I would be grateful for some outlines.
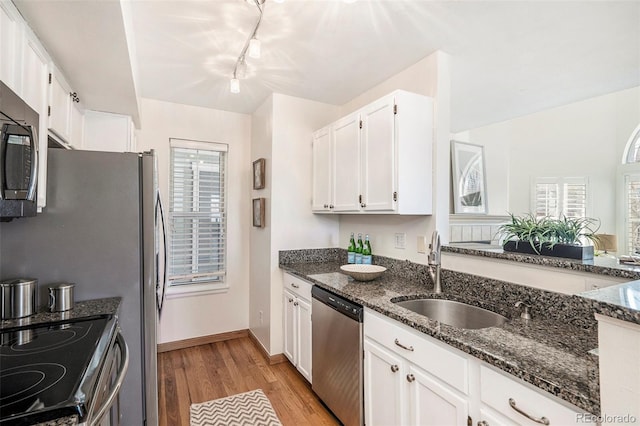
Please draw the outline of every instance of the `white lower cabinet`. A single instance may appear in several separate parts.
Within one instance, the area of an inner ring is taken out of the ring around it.
[[[577,425],[592,424],[581,421],[584,411],[545,393],[522,381],[499,371],[475,358],[398,322],[371,310],[365,308],[364,323],[364,374],[365,422],[367,426],[382,425],[461,425],[494,426],[536,425],[545,424],[545,418],[552,425]]]
[[[312,381],[312,375],[311,368],[312,362],[311,341],[311,290],[312,284],[285,273],[284,276],[283,304],[284,345],[284,354],[305,378],[310,382]]]

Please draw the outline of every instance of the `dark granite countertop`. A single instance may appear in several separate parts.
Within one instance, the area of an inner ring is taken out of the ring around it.
[[[10,320],[4,320],[0,321],[0,330],[13,327],[30,325],[41,324],[57,321],[107,314],[117,314],[121,301],[118,296],[113,298],[106,298],[75,302],[73,309],[65,312],[61,312],[51,313],[43,307],[34,315],[20,319]]]
[[[590,260],[580,260],[518,253],[506,252],[498,246],[486,245],[486,249],[482,244],[453,244],[442,247],[442,252],[477,256],[542,266],[566,269],[632,280],[640,280],[640,265],[621,264],[616,258],[601,256],[596,256]]]
[[[431,294],[432,284],[418,265],[405,261],[394,261],[387,258],[377,258],[379,264],[385,264],[389,270],[379,278],[369,283],[358,282],[338,272],[342,262],[337,258],[327,261],[314,255],[298,258],[292,251],[280,256],[280,266],[284,270],[403,323],[419,331],[431,336],[563,399],[593,414],[600,414],[598,365],[597,357],[588,352],[597,347],[597,329],[591,302],[583,298],[558,294],[446,270],[442,270],[443,295]],[[502,326],[475,330],[460,329],[433,320],[400,307],[392,302],[418,297],[443,297],[490,309],[512,319]],[[529,322],[522,321],[513,305],[518,300],[524,300],[534,305],[532,313],[534,319]],[[412,276],[400,273],[406,269],[413,269]],[[294,263],[297,257],[301,263]]]

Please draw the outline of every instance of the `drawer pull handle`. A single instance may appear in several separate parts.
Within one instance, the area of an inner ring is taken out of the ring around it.
[[[294,283],[291,283],[291,286],[294,288],[298,289],[299,287],[299,285]]]
[[[391,372],[396,373],[399,369],[398,365],[391,365]]]
[[[544,425],[549,425],[550,421],[545,417],[537,418],[530,415],[523,411],[519,408],[516,406],[516,402],[513,398],[509,398],[509,404],[513,410],[533,421]]]
[[[408,382],[410,382],[410,383],[415,381],[415,376],[412,374],[408,374],[406,377]]]
[[[406,350],[410,351],[414,351],[414,350],[413,346],[408,346],[408,347],[399,342],[399,341],[396,337],[395,342],[395,344],[400,347]]]

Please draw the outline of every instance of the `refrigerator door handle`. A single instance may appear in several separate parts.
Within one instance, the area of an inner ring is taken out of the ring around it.
[[[158,223],[157,219],[159,215],[160,220],[159,222],[161,226],[163,243],[163,260],[164,262],[162,282],[158,279],[156,283],[157,302],[158,308],[158,313],[161,314],[162,309],[165,297],[167,282],[168,257],[167,236],[166,226],[163,206],[159,191],[158,191],[156,202],[156,223]],[[159,265],[156,263],[156,276],[158,276]]]

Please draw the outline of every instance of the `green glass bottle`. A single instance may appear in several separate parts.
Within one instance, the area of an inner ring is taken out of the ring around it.
[[[358,237],[357,244],[355,254],[355,263],[357,264],[361,264],[362,262],[362,255],[363,249],[362,234],[360,233],[359,232]]]
[[[350,238],[350,240],[349,245],[347,250],[348,258],[348,263],[351,264],[355,264],[356,244],[354,238],[354,234],[352,231]]]
[[[362,252],[362,263],[365,264],[372,264],[372,254],[371,247],[368,234],[366,234],[365,237],[365,241],[364,246]]]

